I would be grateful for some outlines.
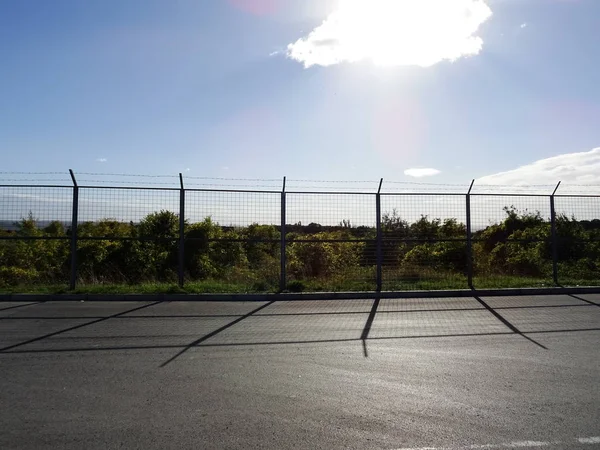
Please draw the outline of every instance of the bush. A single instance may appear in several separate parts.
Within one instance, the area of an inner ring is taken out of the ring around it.
[[[163,210],[146,216],[138,224],[124,223],[109,219],[79,224],[78,273],[81,280],[94,283],[136,283],[174,280],[178,269],[179,235],[179,217],[172,212]],[[244,227],[224,227],[207,218],[199,223],[185,224],[185,272],[193,280],[204,280],[216,290],[227,286],[256,291],[264,291],[279,288],[280,264],[280,232],[276,226],[255,224]],[[355,226],[345,219],[339,226],[328,226],[315,223],[290,225],[286,252],[290,283],[287,288],[293,291],[367,289],[374,288],[377,249],[375,227]],[[399,282],[406,278],[413,280],[463,278],[467,267],[466,244],[464,240],[466,233],[465,225],[454,219],[434,219],[424,216],[411,224],[394,212],[382,215],[383,245],[383,261],[385,272]],[[553,249],[550,222],[536,212],[520,212],[510,206],[503,221],[474,232],[473,257],[475,273],[481,275],[549,277],[551,273]],[[0,240],[0,285],[5,286],[32,283],[67,282],[70,264],[69,232],[61,222],[53,222],[43,227],[30,215],[15,224],[15,230],[0,230],[4,237],[42,238],[49,237],[54,239]],[[557,222],[559,278],[600,282],[600,220],[582,221],[558,215]],[[315,242],[297,242],[298,238]]]
[[[247,261],[242,242],[234,241],[241,238],[240,234],[234,230],[226,232],[209,217],[203,221],[187,227],[184,256],[185,260],[185,268],[193,279],[205,279],[218,276],[222,276],[230,269],[236,267],[247,268]]]
[[[17,267],[5,267],[3,265],[0,269],[0,286],[16,286],[31,283],[37,281],[39,276],[38,272],[34,269],[24,269]]]
[[[345,232],[340,231],[336,232],[323,232],[310,236],[316,242],[304,242],[298,243],[293,241],[289,244],[287,257],[290,273],[299,278],[308,278],[327,277],[339,273],[343,273],[349,269],[359,267],[365,246],[365,242],[326,242],[337,239],[348,239],[349,235]]]
[[[299,293],[304,291],[306,287],[304,283],[302,281],[298,280],[294,280],[289,282],[286,287],[289,292],[295,292]]]
[[[431,244],[426,244],[418,245],[406,253],[403,263],[437,270],[454,271],[464,273],[467,267],[466,243],[458,241],[456,242],[438,242]]]

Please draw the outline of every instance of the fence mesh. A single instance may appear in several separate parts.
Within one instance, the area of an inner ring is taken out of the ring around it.
[[[375,247],[376,231],[376,194],[302,193],[286,193],[286,271],[289,290],[331,291],[373,291],[376,287]]]
[[[37,224],[41,235],[49,234],[44,229],[52,222],[58,222],[65,228],[70,228],[72,216],[73,189],[69,187],[21,186],[12,187],[4,186],[0,188],[0,222],[4,230],[17,231],[24,220],[33,219]]]
[[[473,244],[473,252],[474,286],[478,288],[519,287],[538,287],[552,285],[551,209],[549,196],[518,196],[484,195],[477,194],[471,196],[471,221]]]
[[[86,188],[82,187],[79,191],[79,211],[78,218],[79,224],[87,222],[97,222],[108,220],[124,223],[131,223],[138,224],[152,214],[162,211],[168,211],[174,214],[179,214],[179,190],[108,188],[110,187],[94,188]]]
[[[600,285],[600,197],[557,196],[555,198],[557,246],[557,255],[559,278],[560,283],[567,286],[594,285]]]
[[[469,273],[476,288],[504,288],[554,285],[554,269],[561,285],[600,285],[600,197],[567,195],[554,196],[555,220],[553,229],[550,195],[470,194],[456,194],[421,193],[289,192],[285,194],[285,235],[282,240],[282,194],[278,192],[208,189],[185,189],[183,223],[179,220],[182,190],[175,188],[79,187],[77,205],[74,201],[74,186],[4,186],[0,186],[0,289],[21,290],[35,286],[66,285],[75,269],[77,285],[129,285],[133,291],[143,291],[143,286],[175,285],[182,277],[189,292],[276,292],[282,287],[292,291],[374,291],[380,282],[383,291],[468,288]],[[78,213],[77,234],[71,222],[75,205]],[[76,267],[72,268],[71,243],[76,245]],[[377,203],[380,207],[380,235],[378,231]],[[285,274],[281,271],[282,253],[285,258]],[[381,277],[378,281],[378,261],[381,261]],[[467,239],[468,216],[471,234]]]
[[[177,278],[178,249],[177,242],[179,231],[179,191],[158,189],[131,189],[104,187],[99,188],[81,187],[79,191],[78,234],[77,252],[78,280],[81,285],[100,284],[151,284],[157,282],[175,282]]]
[[[65,187],[29,186],[2,186],[0,190],[0,250],[0,286],[13,286],[21,284],[34,285],[58,285],[65,286],[69,276],[69,237],[72,217],[73,189]]]
[[[415,290],[420,289],[467,288],[466,274],[467,262],[466,231],[466,204],[464,195],[417,195],[398,194],[381,196],[381,207],[382,247],[383,251],[382,290]]]
[[[280,193],[262,192],[235,192],[191,190],[185,192],[185,208],[186,228],[185,233],[184,266],[185,278],[189,285],[198,290],[220,292],[265,292],[274,291],[279,288],[280,269],[280,243],[281,197]]]

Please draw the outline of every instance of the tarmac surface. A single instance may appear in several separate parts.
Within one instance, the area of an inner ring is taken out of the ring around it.
[[[600,449],[600,295],[458,298],[249,302],[88,302],[0,303],[0,449],[128,449],[297,448],[408,449],[415,450],[521,448]]]

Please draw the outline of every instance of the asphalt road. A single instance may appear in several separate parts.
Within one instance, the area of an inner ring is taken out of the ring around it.
[[[36,304],[0,303],[0,449],[170,449],[250,448],[365,449],[600,448],[600,295],[575,296],[369,300],[251,303],[124,303],[57,302]]]

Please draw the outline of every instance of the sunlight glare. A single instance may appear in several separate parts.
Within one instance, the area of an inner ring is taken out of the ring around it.
[[[337,9],[329,15],[322,24],[305,37],[288,46],[288,57],[303,63],[307,67],[314,65],[328,66],[344,62],[355,62],[368,59],[378,66],[412,65],[429,67],[443,60],[454,61],[462,57],[479,54],[483,46],[483,40],[475,34],[481,25],[492,15],[492,11],[483,0],[341,0]]]

